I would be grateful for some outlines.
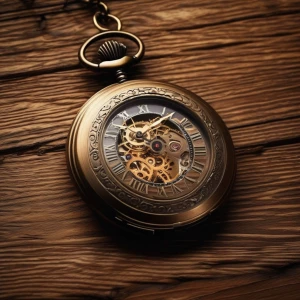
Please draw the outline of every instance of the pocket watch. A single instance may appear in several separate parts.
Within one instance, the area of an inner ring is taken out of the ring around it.
[[[79,52],[79,59],[84,66],[95,71],[110,70],[115,71],[118,82],[99,91],[89,99],[76,116],[69,133],[66,150],[69,170],[78,188],[86,202],[101,216],[112,223],[137,232],[157,234],[161,232],[174,232],[184,230],[207,219],[225,200],[233,185],[235,174],[235,159],[233,143],[226,127],[220,117],[209,104],[193,93],[176,85],[149,80],[127,80],[125,68],[140,61],[144,54],[144,46],[141,40],[133,34],[122,31],[119,21],[116,17],[109,14],[106,6],[100,1],[97,6],[106,12],[106,17],[118,21],[118,31],[104,31],[92,37],[83,44]],[[87,48],[94,43],[104,41],[98,51],[100,62],[95,63],[88,60],[86,53]],[[136,54],[131,56],[127,55],[127,47],[117,39],[132,40],[138,48]],[[103,29],[96,12],[94,21],[98,28]]]

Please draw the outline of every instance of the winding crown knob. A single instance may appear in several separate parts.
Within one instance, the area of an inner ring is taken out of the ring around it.
[[[123,44],[113,40],[111,40],[104,43],[100,46],[98,50],[98,54],[102,62],[103,61],[110,61],[119,59],[125,56],[127,52],[127,47]]]

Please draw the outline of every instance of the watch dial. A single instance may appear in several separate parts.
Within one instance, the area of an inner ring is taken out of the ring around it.
[[[112,113],[107,123],[103,137],[103,151],[107,166],[118,182],[131,191],[145,197],[158,200],[165,199],[173,200],[175,198],[184,196],[196,189],[204,178],[209,165],[209,155],[208,146],[203,132],[184,111],[181,107],[173,105],[169,102],[155,99],[144,104],[132,105],[128,104]]]

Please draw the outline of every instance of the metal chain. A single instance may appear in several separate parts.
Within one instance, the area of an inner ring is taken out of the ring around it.
[[[93,21],[95,26],[101,31],[108,31],[111,29],[104,27],[103,26],[103,25],[107,25],[111,20],[115,22],[117,25],[117,31],[121,31],[122,25],[120,19],[114,15],[110,14],[109,8],[108,7],[105,3],[98,0],[80,0],[88,5],[92,5],[96,4],[97,10],[98,11],[94,14]]]

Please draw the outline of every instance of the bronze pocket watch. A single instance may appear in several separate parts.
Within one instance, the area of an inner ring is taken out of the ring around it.
[[[71,128],[67,143],[67,156],[70,172],[84,199],[97,213],[106,219],[125,228],[152,233],[181,230],[202,221],[218,208],[228,195],[233,184],[235,172],[235,159],[233,145],[227,128],[217,113],[200,97],[187,90],[172,84],[146,80],[127,80],[124,68],[140,61],[144,53],[144,46],[141,40],[133,34],[118,30],[99,33],[84,43],[79,52],[79,59],[83,65],[93,70],[109,69],[116,72],[118,82],[103,89],[90,98],[78,113]],[[132,40],[138,47],[137,53],[132,56],[126,55],[126,45],[115,40],[109,40],[101,45],[98,52],[101,61],[97,63],[90,62],[86,57],[86,50],[92,43],[109,38],[120,38]],[[109,14],[106,6],[100,1],[97,6],[102,9],[101,14],[109,18],[119,21],[116,17]],[[98,21],[99,11],[94,18],[97,27],[103,29]]]

